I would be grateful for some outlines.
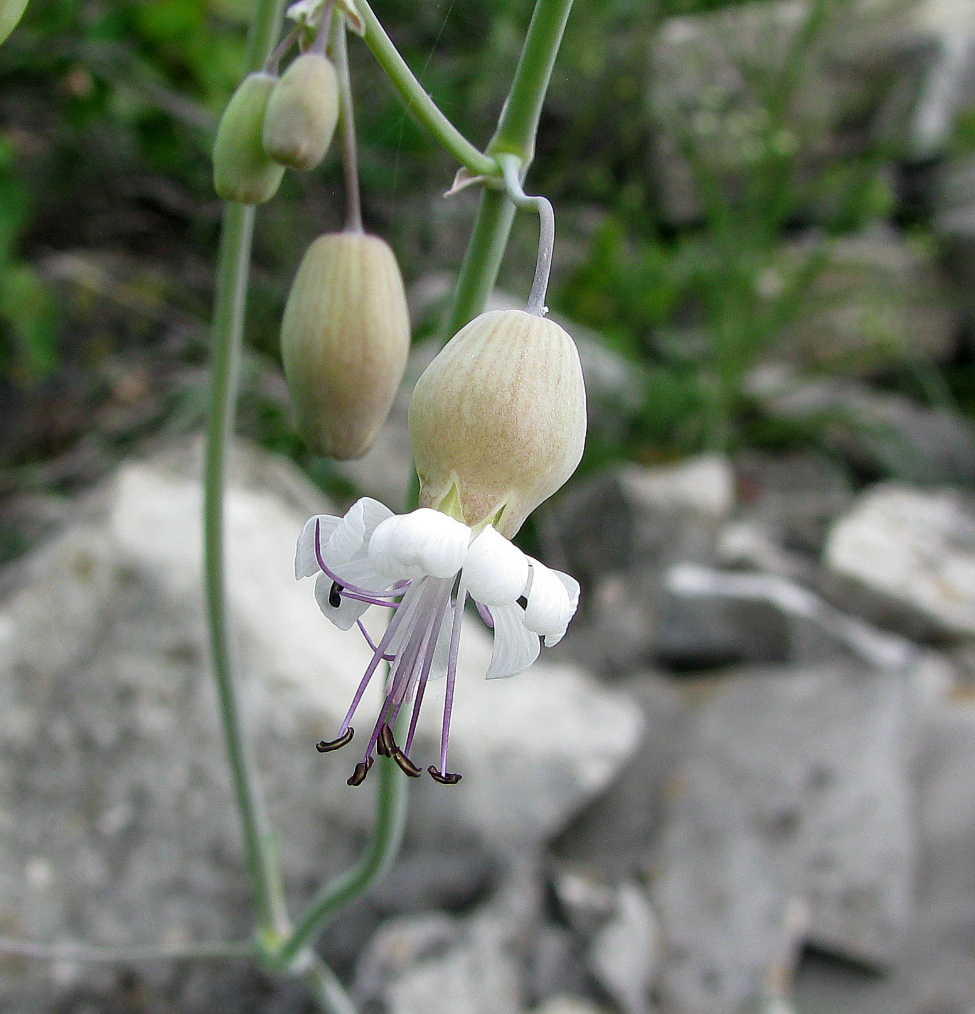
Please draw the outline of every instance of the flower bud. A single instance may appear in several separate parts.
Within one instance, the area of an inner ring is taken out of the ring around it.
[[[291,395],[295,427],[312,449],[342,460],[360,457],[369,449],[388,413],[405,368],[410,339],[409,319],[402,279],[392,249],[380,238],[360,233],[348,232],[320,236],[305,253],[285,307],[281,335],[283,367]]]
[[[0,0],[0,44],[6,39],[19,22],[26,8],[27,0]]]
[[[213,152],[215,190],[222,199],[245,204],[261,204],[270,199],[276,192],[284,172],[284,167],[272,160],[264,151],[262,140],[263,125],[269,97],[277,81],[276,77],[263,72],[256,72],[248,75],[241,83],[228,104],[219,124]]]
[[[585,389],[577,349],[569,334],[552,320],[520,310],[500,310],[482,314],[462,328],[440,352],[416,383],[410,406],[409,424],[418,475],[421,483],[420,504],[456,514],[472,528],[489,522],[507,538],[514,535],[530,512],[562,486],[575,469],[582,455],[586,429]]]
[[[263,143],[265,152],[277,162],[297,170],[314,169],[323,159],[334,134],[339,112],[339,97],[337,74],[331,62],[319,53],[305,53],[294,60],[274,87],[269,100],[263,126]]]

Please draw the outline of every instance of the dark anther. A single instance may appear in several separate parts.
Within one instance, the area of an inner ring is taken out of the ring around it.
[[[435,766],[431,765],[428,769],[429,774],[433,777],[434,780],[442,784],[455,784],[460,781],[462,775],[455,773],[450,773],[442,774]]]
[[[523,608],[527,609],[528,601],[526,596],[522,595],[516,599],[516,603]]]
[[[333,608],[339,608],[341,604],[341,594],[342,586],[340,586],[338,582],[333,581],[329,591],[328,600],[329,605]]]
[[[391,727],[384,723],[381,728],[377,743],[377,752],[380,756],[391,757],[397,748]]]
[[[415,765],[406,755],[400,747],[396,746],[391,755],[401,769],[410,777],[417,778],[421,776],[422,770]]]
[[[347,744],[352,740],[354,733],[354,728],[348,727],[343,734],[336,739],[331,741],[327,741],[323,740],[316,745],[316,749],[322,753],[333,751],[338,749]]]
[[[351,786],[359,786],[364,780],[374,761],[374,758],[370,757],[365,760],[358,763],[355,767],[353,773],[347,780],[347,784]]]

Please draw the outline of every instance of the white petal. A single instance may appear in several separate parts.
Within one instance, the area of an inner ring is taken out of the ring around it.
[[[323,549],[323,555],[330,568],[346,562],[364,551],[377,526],[393,516],[393,512],[378,501],[370,498],[361,498],[352,506],[332,533]]]
[[[325,573],[319,573],[315,586],[315,597],[324,615],[342,630],[349,630],[369,606],[369,604],[340,594],[340,603],[338,607],[333,606],[329,603],[333,582]]]
[[[425,575],[440,578],[452,577],[462,566],[470,540],[470,528],[442,513],[428,508],[421,508],[401,517],[391,518],[378,526],[369,543],[369,555],[379,571],[393,576],[414,577]]]
[[[489,606],[496,606],[513,602],[524,593],[529,577],[529,558],[491,526],[487,526],[471,543],[464,566],[465,583],[473,599]]]
[[[563,584],[568,595],[571,612],[570,613],[569,620],[574,615],[578,605],[580,590],[579,582],[571,576],[560,571],[554,570],[553,572]],[[551,647],[561,639],[565,632],[565,627],[562,632],[556,634],[552,633],[545,635],[544,642],[547,647]]]
[[[305,525],[298,539],[295,562],[295,577],[299,579],[320,572],[320,568],[317,558],[315,546],[316,522],[320,527],[320,540],[323,545],[328,538],[340,523],[342,519],[338,517],[325,515],[319,515],[311,518]]]
[[[561,638],[574,612],[569,590],[560,578],[560,574],[531,559],[532,579],[527,597],[528,602],[525,612],[525,627],[546,637],[546,644],[555,643]]]
[[[422,570],[417,566],[406,563],[401,559],[402,525],[403,517],[394,516],[381,523],[372,534],[368,544],[368,559],[379,573],[392,579],[415,578],[423,576]]]
[[[536,659],[540,651],[539,637],[524,626],[524,612],[520,606],[512,604],[493,608],[491,612],[494,623],[494,645],[490,664],[486,674],[486,679],[501,678],[516,674],[528,668]]]

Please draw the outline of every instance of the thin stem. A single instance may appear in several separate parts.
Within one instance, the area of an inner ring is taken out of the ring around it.
[[[542,108],[557,54],[572,5],[572,0],[537,0],[515,75],[494,136],[486,150],[491,155],[507,152],[518,156],[526,167],[533,159],[535,139]]]
[[[344,988],[328,965],[314,954],[310,954],[307,970],[302,975],[304,983],[321,1010],[327,1014],[357,1014],[355,1007]]]
[[[573,0],[537,0],[518,66],[493,139],[487,148],[488,154],[507,153],[516,155],[525,170],[531,161],[540,114],[571,5]],[[452,306],[446,322],[447,336],[452,335],[483,310],[495,285],[501,261],[507,244],[515,208],[505,191],[485,188],[472,234],[459,275]]]
[[[545,302],[551,271],[555,237],[555,217],[551,202],[546,197],[526,195],[522,187],[521,175],[523,166],[517,156],[502,154],[497,157],[502,169],[508,195],[516,207],[534,209],[539,217],[539,246],[535,272],[526,310],[535,315],[543,316],[547,310]]]
[[[210,646],[221,721],[224,730],[234,795],[242,826],[247,864],[254,891],[258,924],[261,928],[283,930],[288,924],[282,901],[281,876],[259,790],[249,739],[243,733],[238,690],[230,650],[225,586],[224,493],[227,449],[233,430],[255,208],[229,203],[225,207],[218,260],[212,334],[213,344],[204,472],[204,578]],[[248,69],[263,66],[279,32],[282,0],[257,0],[248,45]]]
[[[254,957],[255,947],[252,941],[205,941],[176,945],[151,944],[143,945],[104,946],[72,941],[47,942],[0,936],[0,955],[43,961],[92,963],[113,962],[232,959]]]
[[[327,919],[343,906],[366,891],[386,872],[398,853],[402,838],[406,812],[406,776],[394,761],[384,757],[378,759],[379,773],[376,818],[366,852],[358,864],[322,888],[309,904],[306,913],[297,927],[278,953],[278,957],[284,964],[295,958],[321,928]]]
[[[342,138],[342,160],[347,202],[345,232],[363,233],[359,181],[357,144],[351,83],[346,40],[347,30],[344,18],[338,17],[334,40],[334,53],[339,80],[340,102],[340,115]]]
[[[295,28],[284,36],[270,54],[264,64],[263,69],[264,73],[274,76],[278,74],[280,61],[284,58],[297,41],[299,36],[299,30]]]
[[[364,40],[401,96],[407,108],[448,153],[475,175],[498,176],[499,170],[494,160],[480,151],[465,138],[436,105],[399,54],[366,0],[353,0],[365,27]]]

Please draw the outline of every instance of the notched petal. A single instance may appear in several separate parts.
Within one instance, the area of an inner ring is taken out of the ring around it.
[[[319,515],[313,517],[306,522],[298,539],[295,560],[295,575],[297,580],[320,572],[315,543],[316,539],[316,526],[319,532],[319,538],[322,545],[341,522],[342,518],[326,515]]]
[[[532,558],[532,580],[527,597],[527,606],[525,610],[525,626],[536,633],[546,636],[546,644],[553,637],[555,642],[561,638],[574,612],[568,589],[557,573]]]
[[[471,543],[464,567],[466,585],[473,599],[490,607],[514,602],[525,590],[530,572],[529,558],[491,526],[487,526]]]

